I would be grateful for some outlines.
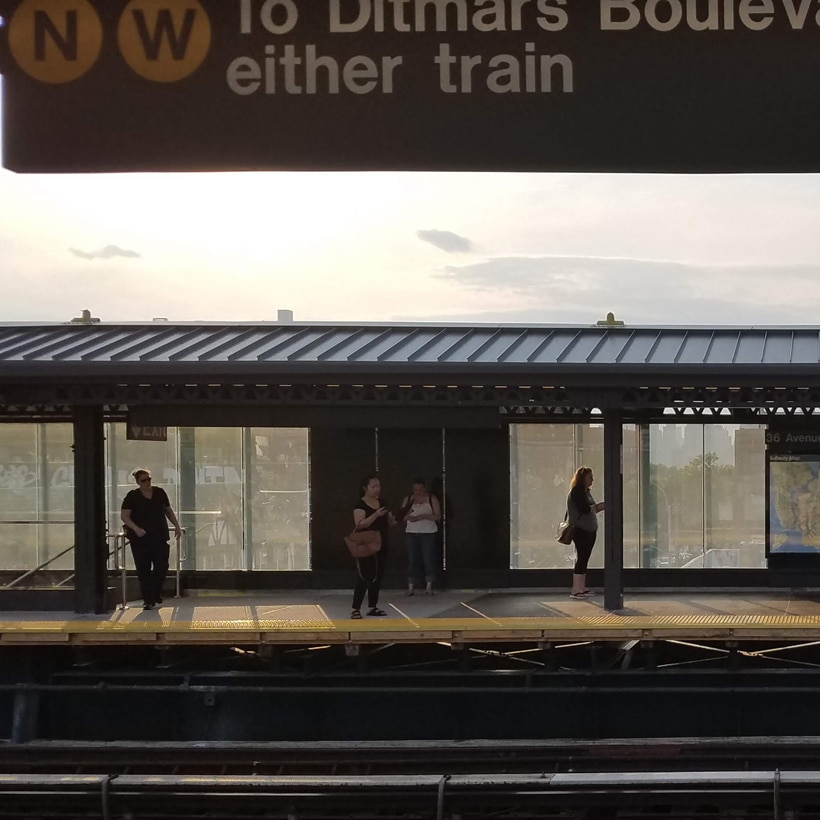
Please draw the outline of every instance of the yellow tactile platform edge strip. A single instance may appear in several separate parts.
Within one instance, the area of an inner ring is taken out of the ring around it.
[[[183,621],[164,618],[143,621],[75,620],[0,621],[0,643],[41,642],[51,636],[60,643],[73,638],[96,640],[141,641],[151,637],[169,636],[194,642],[198,639],[216,638],[226,641],[242,639],[259,640],[264,632],[267,640],[279,637],[300,641],[315,640],[350,640],[357,636],[372,638],[376,634],[390,635],[392,639],[409,641],[445,639],[453,634],[523,640],[569,633],[594,633],[613,639],[619,636],[634,637],[635,633],[673,633],[707,637],[717,630],[751,632],[758,638],[765,638],[768,632],[775,638],[782,631],[820,632],[820,616],[780,615],[687,615],[644,616],[608,614],[588,617],[500,617],[489,620],[478,618],[388,618],[358,620],[344,619],[210,619]]]

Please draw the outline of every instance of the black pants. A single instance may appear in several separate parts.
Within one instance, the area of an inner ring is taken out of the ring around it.
[[[573,572],[575,574],[585,574],[587,571],[587,565],[593,549],[597,535],[597,531],[589,531],[581,529],[576,526],[574,530],[573,539],[575,545],[576,555],[576,560]]]
[[[151,539],[147,535],[140,538],[135,538],[131,542],[131,548],[137,573],[142,598],[146,604],[155,604],[159,601],[169,565],[170,546],[169,542]]]
[[[385,558],[384,548],[373,555],[355,560],[357,573],[357,579],[354,591],[352,608],[356,610],[360,609],[366,593],[368,600],[368,607],[372,609],[377,606],[381,584],[384,572]]]

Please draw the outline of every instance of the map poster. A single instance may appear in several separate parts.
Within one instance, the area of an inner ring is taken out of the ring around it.
[[[768,521],[769,553],[820,553],[820,454],[780,453],[768,453]]]

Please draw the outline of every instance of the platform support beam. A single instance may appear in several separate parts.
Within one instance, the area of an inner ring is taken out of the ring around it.
[[[105,599],[107,584],[106,562],[107,556],[105,502],[105,472],[103,408],[99,406],[79,406],[74,409],[73,424],[74,439],[75,579],[75,612],[80,613],[105,613]]]
[[[607,610],[614,611],[623,609],[623,419],[622,410],[615,408],[606,408],[604,413],[604,499],[606,504],[604,516],[605,522],[604,557],[604,605]]]

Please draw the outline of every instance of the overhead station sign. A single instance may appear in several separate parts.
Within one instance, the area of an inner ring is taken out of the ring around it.
[[[820,171],[820,0],[0,0],[0,67],[5,77],[3,99],[4,167],[21,172],[145,171],[262,169],[727,172]]]

